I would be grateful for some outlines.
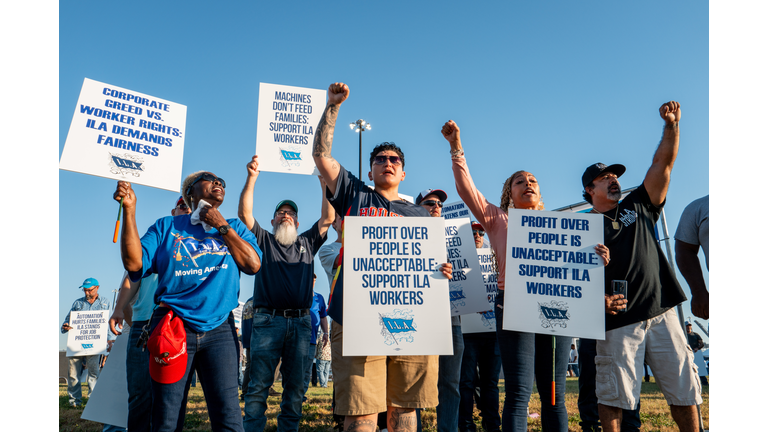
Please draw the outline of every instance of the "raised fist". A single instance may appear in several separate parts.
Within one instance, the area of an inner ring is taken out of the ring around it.
[[[456,123],[452,120],[447,121],[442,128],[441,132],[445,138],[449,143],[454,142],[460,139],[460,130]]]
[[[328,105],[339,105],[345,101],[349,95],[349,89],[346,84],[337,82],[330,85],[328,91]]]
[[[674,101],[670,101],[662,105],[659,109],[660,114],[667,124],[680,122],[681,112],[680,103]]]
[[[246,165],[248,173],[249,176],[253,176],[258,174],[259,172],[258,166],[259,164],[257,155],[254,155],[251,161]]]

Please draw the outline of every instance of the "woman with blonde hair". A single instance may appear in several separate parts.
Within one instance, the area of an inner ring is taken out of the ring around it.
[[[551,386],[553,367],[553,336],[540,334],[503,330],[503,315],[508,216],[508,209],[545,210],[535,175],[523,170],[515,172],[505,181],[499,206],[490,203],[476,188],[469,173],[460,139],[460,129],[451,119],[442,127],[442,134],[451,146],[452,167],[458,193],[488,235],[495,255],[498,273],[498,292],[495,303],[497,340],[504,370],[506,394],[502,416],[502,430],[506,432],[527,431],[528,405],[535,376],[542,405],[541,419],[543,431],[568,432],[568,416],[564,402],[566,374],[571,337],[555,336],[555,406],[551,404]],[[598,254],[608,261],[608,249],[603,244],[595,247]]]

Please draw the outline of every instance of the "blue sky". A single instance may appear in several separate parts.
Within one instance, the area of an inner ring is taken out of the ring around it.
[[[222,213],[233,218],[248,159],[254,153],[259,82],[324,89],[335,80],[349,84],[352,93],[340,113],[333,154],[345,166],[357,172],[357,137],[345,125],[361,117],[374,125],[364,136],[364,155],[379,141],[394,141],[405,150],[407,177],[400,191],[413,196],[426,187],[446,189],[450,201],[457,198],[450,169],[449,148],[438,130],[450,118],[459,124],[471,172],[479,189],[496,203],[505,177],[521,168],[536,174],[548,209],[581,201],[580,176],[587,165],[597,161],[626,164],[623,187],[641,183],[663,130],[657,108],[671,98],[682,103],[681,144],[668,196],[666,218],[672,236],[684,206],[709,192],[709,157],[718,163],[716,185],[727,191],[727,201],[715,201],[712,218],[730,227],[713,236],[715,266],[740,270],[715,272],[712,313],[734,314],[744,303],[761,304],[763,293],[754,288],[732,297],[727,288],[761,285],[753,270],[763,265],[750,246],[761,233],[758,223],[732,223],[725,212],[735,206],[749,214],[767,155],[755,129],[764,122],[766,89],[759,57],[763,15],[747,2],[611,2],[607,1],[386,3],[378,5],[355,2],[318,3],[214,4],[207,2],[78,2],[4,5],[3,28],[8,63],[4,94],[18,103],[3,106],[3,126],[10,134],[7,155],[20,163],[10,171],[30,192],[7,209],[24,208],[23,222],[11,211],[2,218],[24,263],[15,264],[17,283],[33,285],[29,295],[46,310],[35,333],[48,348],[62,321],[85,277],[99,278],[102,294],[111,296],[122,275],[118,247],[110,242],[117,206],[111,199],[114,181],[58,170],[58,162],[84,77],[187,105],[188,109],[183,175],[205,168],[228,180],[228,190]],[[314,178],[263,172],[257,184],[255,199],[263,203],[253,214],[262,224],[268,223],[275,203],[287,197],[299,203],[301,227],[307,228],[319,217],[319,189]],[[139,231],[169,212],[178,194],[137,185]],[[723,351],[738,352],[738,339],[722,333]],[[252,278],[241,278],[241,301],[251,296]],[[327,293],[327,282],[319,277],[318,292]],[[55,141],[58,152],[42,151]],[[29,343],[20,334],[17,343]]]

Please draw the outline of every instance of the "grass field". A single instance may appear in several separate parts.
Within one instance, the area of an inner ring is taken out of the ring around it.
[[[650,383],[642,382],[641,405],[642,432],[669,432],[678,430],[670,415],[668,406],[652,377]],[[307,395],[308,399],[303,408],[303,417],[300,424],[300,432],[331,432],[333,426],[331,406],[332,382],[328,388],[310,387]],[[98,432],[102,430],[102,424],[80,419],[83,409],[69,407],[67,403],[66,385],[60,383],[59,424],[59,431]],[[188,399],[188,404],[184,430],[195,431],[210,431],[210,425],[201,386],[191,388]],[[581,430],[578,425],[580,418],[577,407],[578,389],[578,378],[568,378],[566,390],[566,407],[569,414],[569,432],[577,432]],[[268,401],[269,405],[267,413],[268,420],[266,432],[274,432],[277,428],[276,418],[279,412],[280,397],[270,397]],[[422,416],[422,424],[425,432],[436,432],[435,409],[427,409]],[[708,386],[703,386],[703,395],[702,413],[705,430],[709,428],[709,407]],[[540,413],[541,402],[535,390],[529,405],[530,413]],[[542,431],[540,419],[529,418],[528,431]],[[503,379],[500,383],[500,398],[502,404],[505,396]],[[479,412],[475,409],[475,423],[481,432]],[[278,382],[274,387],[282,391]],[[84,385],[83,394],[88,391]],[[88,398],[83,398],[85,404]]]

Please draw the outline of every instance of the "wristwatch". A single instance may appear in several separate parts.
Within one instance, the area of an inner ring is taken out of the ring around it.
[[[219,233],[223,236],[227,234],[231,227],[229,224],[227,224],[217,228]]]

